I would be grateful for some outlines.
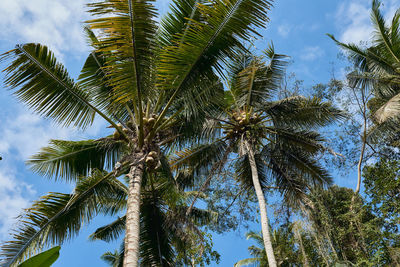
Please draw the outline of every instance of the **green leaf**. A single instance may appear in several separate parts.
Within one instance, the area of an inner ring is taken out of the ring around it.
[[[30,258],[22,263],[17,266],[19,267],[49,267],[57,260],[59,256],[59,252],[61,248],[59,245],[48,250],[38,254]]]
[[[114,165],[122,156],[126,147],[124,141],[116,141],[111,137],[97,140],[71,141],[57,140],[51,140],[49,146],[42,148],[40,152],[30,158],[27,163],[33,171],[49,178],[60,179],[70,181],[76,181],[81,176],[85,176],[90,175],[91,169],[106,170],[112,169]]]
[[[90,104],[90,96],[77,85],[74,82],[69,76],[63,65],[58,62],[51,51],[46,46],[30,43],[32,44],[18,45],[16,49],[10,51],[4,54],[0,57],[0,61],[9,60],[13,60],[5,70],[6,75],[5,84],[14,90],[14,94],[23,102],[39,114],[53,119],[58,123],[67,126],[72,124],[84,128],[88,126],[93,122],[95,114],[98,110]]]

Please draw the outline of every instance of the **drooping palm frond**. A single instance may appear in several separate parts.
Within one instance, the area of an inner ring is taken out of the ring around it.
[[[281,127],[265,126],[265,132],[271,143],[273,143],[290,148],[291,147],[295,147],[313,155],[324,150],[322,143],[325,139],[319,133],[315,131],[299,130],[295,128],[291,127],[281,128]]]
[[[308,98],[300,96],[294,96],[271,102],[264,106],[263,110],[272,118],[274,125],[279,126],[285,126],[309,129],[322,127],[328,125],[337,120],[345,118],[345,114],[339,109],[335,107],[329,102],[324,102],[320,99],[316,98]]]
[[[227,149],[229,144],[222,140],[218,140],[214,142],[209,144],[203,144],[190,148],[185,149],[181,151],[176,152],[175,155],[170,158],[170,163],[173,169],[185,169],[189,167],[193,170],[196,175],[206,172],[210,169],[213,164],[222,160]]]
[[[37,201],[21,215],[19,224],[12,234],[13,240],[4,243],[2,247],[1,256],[4,266],[16,266],[17,263],[28,257],[37,250],[49,245],[60,244],[76,235],[79,231],[82,225],[89,222],[97,213],[102,211],[102,200],[111,196],[120,195],[124,195],[118,183],[112,179],[113,175],[112,173],[106,175],[104,172],[94,171],[91,176],[82,178],[77,184],[72,194],[54,193],[50,193]]]
[[[126,148],[125,142],[117,141],[111,138],[105,138],[103,139],[95,140],[75,141],[51,140],[49,146],[42,148],[40,152],[30,158],[27,163],[33,171],[42,175],[50,178],[68,180],[66,181],[77,180],[81,176],[85,176],[89,175],[92,169],[104,170],[108,170],[112,169],[115,163],[120,160]]]
[[[236,159],[234,168],[235,166],[236,179],[240,182],[242,187],[247,190],[251,190],[254,186],[253,187],[252,173],[249,158],[247,154],[246,154]],[[261,186],[264,188],[270,186],[271,182],[267,174],[266,167],[264,162],[260,155],[261,154],[255,154],[255,159],[257,167],[258,176],[260,181]]]
[[[107,225],[101,227],[97,229],[96,230],[93,234],[91,234],[89,238],[93,241],[98,240],[102,240],[108,242],[118,239],[125,231],[125,225],[126,217],[124,216],[120,217],[114,221]]]
[[[81,89],[69,76],[63,65],[57,61],[53,53],[46,46],[30,43],[32,44],[19,45],[14,49],[2,55],[0,61],[12,61],[5,70],[6,78],[5,82],[11,89],[16,90],[14,93],[21,101],[25,103],[37,113],[46,117],[50,117],[58,123],[67,126],[72,124],[76,126],[84,128],[90,125],[93,121],[96,113],[103,114],[91,104],[91,99],[89,94]]]

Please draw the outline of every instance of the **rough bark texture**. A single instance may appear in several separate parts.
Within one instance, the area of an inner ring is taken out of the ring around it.
[[[134,164],[131,168],[128,175],[129,179],[129,191],[127,205],[126,224],[125,245],[125,249],[123,267],[135,267],[139,266],[139,247],[140,225],[140,209],[141,187],[142,178],[144,166],[144,160],[140,158],[144,157],[144,153],[137,153],[135,156],[137,164]]]
[[[259,179],[256,163],[253,150],[249,143],[246,140],[246,145],[250,164],[251,168],[253,184],[257,197],[259,205],[260,210],[261,222],[262,231],[264,244],[267,256],[269,267],[276,267],[277,265],[273,249],[271,235],[269,227],[267,211],[265,198],[263,193]]]

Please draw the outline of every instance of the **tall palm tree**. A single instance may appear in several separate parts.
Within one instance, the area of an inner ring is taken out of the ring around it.
[[[303,197],[309,186],[330,184],[331,179],[327,172],[315,161],[314,157],[325,150],[322,144],[323,138],[312,129],[327,125],[342,116],[341,112],[328,103],[323,103],[317,99],[310,99],[298,96],[277,100],[275,96],[280,87],[286,64],[286,56],[275,53],[273,46],[270,46],[261,57],[243,54],[231,63],[226,83],[228,87],[226,92],[224,105],[220,107],[221,112],[213,114],[208,114],[209,122],[209,127],[223,130],[215,141],[182,151],[178,154],[171,164],[177,168],[191,166],[201,171],[205,169],[212,169],[200,191],[206,188],[215,174],[224,167],[229,158],[230,152],[238,155],[235,165],[235,170],[244,189],[255,191],[259,204],[264,244],[270,266],[276,266],[268,222],[266,203],[263,190],[270,182],[269,178],[274,178],[273,182],[284,195],[287,201],[297,201]]]
[[[346,44],[338,41],[334,36],[329,35],[336,43],[348,53],[355,66],[356,70],[348,74],[349,85],[354,88],[358,88],[364,97],[366,91],[371,90],[373,94],[373,98],[367,103],[363,103],[364,106],[368,105],[369,110],[371,113],[370,117],[375,126],[367,132],[366,126],[362,138],[363,144],[361,150],[360,160],[358,166],[358,179],[355,194],[359,194],[361,183],[361,166],[366,148],[366,143],[379,141],[383,138],[389,138],[388,142],[392,142],[394,138],[398,138],[399,129],[397,125],[400,118],[400,110],[399,106],[400,96],[400,88],[399,84],[400,78],[400,9],[397,10],[392,19],[391,24],[386,23],[383,15],[380,9],[381,2],[378,0],[372,0],[372,8],[371,17],[375,30],[370,41],[367,45]],[[364,119],[366,116],[366,111],[364,110]],[[364,125],[366,125],[365,118]]]
[[[166,136],[182,145],[186,140],[204,137],[194,134],[202,125],[203,110],[210,108],[222,89],[215,73],[221,72],[225,61],[239,50],[244,50],[242,43],[258,33],[256,29],[265,25],[271,2],[266,0],[174,0],[172,10],[158,24],[156,11],[151,0],[106,0],[89,4],[89,13],[98,18],[88,21],[88,27],[100,33],[98,39],[89,31],[89,41],[93,48],[84,66],[80,78],[76,83],[45,45],[29,43],[21,45],[2,55],[1,60],[10,62],[6,70],[6,85],[13,90],[19,99],[39,114],[51,118],[56,122],[66,126],[73,125],[83,129],[91,124],[96,116],[100,116],[108,122],[115,131],[115,138],[126,144],[126,148],[118,159],[118,164],[113,164],[106,159],[82,160],[79,170],[85,173],[96,163],[106,163],[115,170],[103,177],[103,181],[112,177],[122,167],[129,167],[129,193],[127,209],[124,266],[137,266],[139,254],[140,216],[140,196],[143,173],[146,168],[157,168],[160,151]],[[43,231],[31,231],[30,237],[16,238],[13,249],[7,251],[10,265],[34,249],[32,240],[51,241],[60,241],[65,235],[54,235],[51,240]],[[77,175],[75,166],[61,164],[59,168],[55,166],[49,169],[37,169],[45,174],[64,175],[71,179]],[[92,143],[89,147],[97,146]]]
[[[42,197],[21,215],[19,229],[15,233],[15,239],[19,243],[9,242],[3,246],[3,256],[10,257],[23,257],[30,249],[41,247],[46,244],[59,243],[74,236],[80,229],[83,224],[89,222],[95,215],[102,214],[114,216],[123,214],[126,209],[128,193],[128,187],[122,182],[116,179],[106,178],[110,175],[121,178],[128,174],[129,166],[124,164],[117,173],[102,171],[92,168],[89,176],[80,176],[73,179],[76,184],[73,194],[51,193]],[[166,159],[161,159],[162,165],[156,170],[145,169],[144,174],[143,185],[141,197],[141,218],[140,261],[147,266],[173,266],[175,253],[194,246],[192,240],[196,239],[198,243],[202,243],[202,234],[196,227],[203,225],[211,220],[212,213],[198,209],[188,217],[184,215],[187,208],[185,204],[190,198],[190,194],[184,192],[184,186],[192,181],[191,173],[183,173],[174,178],[168,166]],[[95,161],[106,159],[113,161],[113,153],[118,154],[116,147],[112,148],[109,140],[100,140],[76,141],[68,141],[52,140],[52,146],[43,148],[41,152],[33,157],[30,163],[32,167],[43,172],[48,171],[53,171],[57,168],[70,174],[75,174],[80,167],[82,172],[91,159],[92,167],[100,165]],[[125,232],[126,216],[122,216],[106,226],[100,228],[91,236],[91,240],[101,240],[108,241],[116,239]],[[106,147],[110,157],[103,154]],[[9,261],[4,265],[15,265]],[[72,172],[67,168],[75,168]]]
[[[144,266],[176,266],[176,263],[178,254],[185,254],[190,257],[189,251],[196,247],[200,248],[205,246],[205,241],[202,232],[198,227],[210,223],[215,216],[212,212],[198,209],[188,217],[184,214],[187,208],[186,202],[191,199],[191,192],[184,192],[182,185],[190,183],[191,175],[181,174],[172,179],[172,176],[168,174],[168,170],[164,170],[164,172],[148,173],[145,176],[142,192],[141,209],[140,263]],[[90,236],[91,240],[102,240],[108,242],[117,239],[124,234],[126,221],[126,215],[118,218],[109,224],[99,228]],[[104,260],[110,259],[113,264],[118,266],[122,266],[124,255],[123,244],[122,249],[116,253],[109,253],[104,254]],[[108,209],[114,209],[113,202]]]

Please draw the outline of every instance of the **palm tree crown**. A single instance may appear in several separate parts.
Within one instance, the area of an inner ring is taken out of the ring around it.
[[[125,173],[129,179],[127,206],[124,266],[137,266],[139,254],[141,186],[147,173],[157,170],[163,163],[164,154],[174,147],[207,138],[201,131],[205,120],[205,113],[213,109],[223,97],[223,87],[216,73],[221,73],[228,58],[245,49],[242,41],[258,34],[256,29],[263,27],[268,20],[267,14],[272,2],[263,0],[175,0],[169,13],[158,24],[156,11],[151,0],[106,0],[89,4],[89,13],[96,18],[87,22],[87,34],[92,50],[85,63],[77,82],[72,79],[62,64],[57,61],[53,54],[45,45],[32,43],[19,45],[14,49],[2,55],[0,60],[7,62],[5,83],[19,99],[39,114],[65,126],[73,126],[84,129],[93,123],[97,115],[108,121],[115,134],[96,140],[86,140],[81,142],[53,141],[49,147],[45,148],[30,161],[33,170],[45,176],[75,181],[78,188],[71,194],[49,194],[26,211],[26,219],[14,235],[14,239],[3,246],[2,255],[7,266],[15,265],[44,245],[59,243],[77,234],[81,224],[87,222],[102,209],[98,204],[109,199],[111,192],[121,190],[116,178]],[[69,226],[67,232],[60,224]]]

